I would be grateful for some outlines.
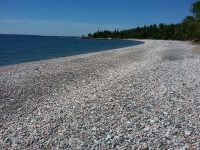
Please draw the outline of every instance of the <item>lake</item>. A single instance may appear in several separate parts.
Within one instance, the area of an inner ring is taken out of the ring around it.
[[[33,61],[44,60],[49,59],[69,56],[89,53],[102,51],[112,49],[127,47],[142,44],[143,42],[127,40],[117,40],[111,39],[113,40],[97,39],[82,39],[78,37],[51,36],[43,36],[23,35],[0,35],[0,66],[4,66],[9,65],[16,64]]]

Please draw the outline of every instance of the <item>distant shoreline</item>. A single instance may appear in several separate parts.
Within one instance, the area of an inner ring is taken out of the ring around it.
[[[74,36],[60,35],[36,35],[32,34],[34,35],[30,34],[1,34],[0,32],[0,37],[2,35],[7,36],[5,35],[10,36],[33,36],[46,37],[71,37],[78,38],[82,36]]]

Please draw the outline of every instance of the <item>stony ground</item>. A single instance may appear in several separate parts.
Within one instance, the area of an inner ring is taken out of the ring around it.
[[[145,44],[133,47],[77,56],[50,60],[17,65],[0,68],[0,149],[95,149],[198,149],[200,146],[200,55],[192,53],[193,46],[187,42],[169,41],[160,41],[144,40]]]

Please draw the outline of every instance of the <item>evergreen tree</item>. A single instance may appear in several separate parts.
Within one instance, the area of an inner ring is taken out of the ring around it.
[[[155,24],[148,26],[139,27],[127,30],[117,31],[119,30],[109,31],[108,30],[102,31],[98,31],[93,34],[88,34],[88,37],[95,38],[128,38],[147,39],[155,39],[174,40],[195,40],[200,41],[200,0],[198,0],[192,5],[191,12],[192,12],[194,16],[187,16],[182,22],[182,23],[177,24],[173,24],[167,25],[163,23],[161,23],[158,25]]]
[[[200,0],[198,0],[192,5],[192,9],[191,10],[193,14],[194,14],[197,19],[200,19]]]

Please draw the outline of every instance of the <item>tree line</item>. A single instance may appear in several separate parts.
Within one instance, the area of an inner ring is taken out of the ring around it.
[[[200,0],[198,0],[192,5],[191,12],[194,14],[191,16],[187,16],[181,23],[175,24],[167,24],[161,23],[158,25],[154,24],[152,25],[134,28],[132,29],[124,30],[118,31],[120,30],[108,31],[109,30],[102,31],[98,31],[92,34],[88,34],[88,37],[91,38],[128,38],[147,39],[155,39],[174,40],[191,40],[200,41]]]

